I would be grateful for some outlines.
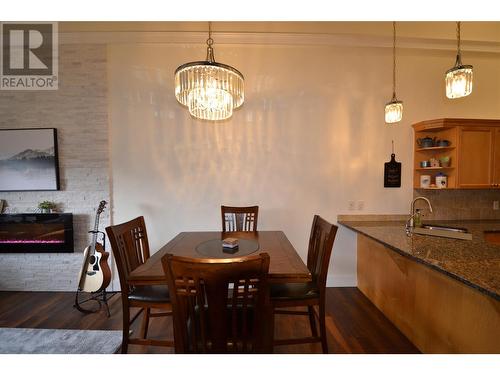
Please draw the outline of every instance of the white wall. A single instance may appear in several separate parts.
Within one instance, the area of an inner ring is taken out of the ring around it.
[[[182,230],[220,230],[220,205],[260,205],[259,230],[283,230],[304,260],[312,216],[316,213],[333,222],[339,213],[406,213],[412,194],[412,122],[441,117],[500,118],[500,91],[499,55],[483,53],[465,53],[464,63],[473,64],[475,69],[474,93],[470,97],[454,101],[447,100],[444,95],[444,71],[454,64],[454,51],[398,50],[398,96],[405,104],[404,121],[398,125],[386,126],[383,120],[383,110],[392,93],[392,49],[321,46],[239,45],[215,45],[216,60],[236,66],[246,77],[246,102],[229,121],[222,123],[207,123],[191,118],[187,110],[177,103],[173,94],[173,72],[179,64],[203,58],[205,53],[203,45],[163,44],[135,44],[109,45],[108,56],[112,189],[114,208],[113,222],[118,223],[139,215],[145,216],[153,252]],[[336,241],[330,271],[330,285],[356,285],[355,234],[341,227]],[[390,159],[391,139],[395,140],[397,160],[403,162],[403,185],[401,189],[383,189],[383,164]],[[348,200],[364,201],[365,211],[347,211]]]

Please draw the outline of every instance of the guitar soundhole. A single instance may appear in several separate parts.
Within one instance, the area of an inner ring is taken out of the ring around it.
[[[94,255],[93,255],[89,257],[89,262],[90,264],[94,264],[96,259]]]

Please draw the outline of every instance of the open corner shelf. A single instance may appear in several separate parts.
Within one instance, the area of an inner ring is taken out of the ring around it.
[[[421,177],[425,175],[430,175],[431,183],[435,183],[436,177],[442,172],[447,178],[447,189],[423,189],[427,190],[478,189],[498,189],[500,185],[500,137],[500,119],[474,119],[452,118],[441,118],[426,121],[422,121],[412,125],[414,130],[413,151],[413,187],[419,189]],[[433,159],[441,160],[447,157],[451,158],[447,167],[422,167],[422,162],[429,162]],[[439,143],[435,140],[449,141],[448,146],[440,147],[446,143]],[[420,140],[432,138],[434,142],[424,143]],[[434,147],[420,147],[424,145],[434,144]]]
[[[414,150],[418,152],[431,151],[450,150],[456,149],[455,148],[455,146],[447,146],[445,147],[431,147],[421,148],[417,148]]]
[[[414,187],[415,190],[456,190],[456,188],[448,188],[450,187],[445,188],[429,187],[431,188]]]
[[[450,170],[455,168],[453,167],[426,167],[422,168],[416,168],[414,169],[418,171],[435,170]]]

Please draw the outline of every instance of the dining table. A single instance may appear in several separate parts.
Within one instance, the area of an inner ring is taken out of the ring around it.
[[[266,252],[270,258],[268,282],[273,283],[306,282],[313,280],[309,270],[286,236],[283,231],[230,232],[207,231],[201,232],[181,232],[163,246],[129,274],[129,284],[144,285],[165,284],[166,280],[161,261],[162,257],[167,254],[192,258],[213,259],[222,259],[239,258]],[[228,238],[238,238],[239,246],[234,249],[223,248],[222,241]]]

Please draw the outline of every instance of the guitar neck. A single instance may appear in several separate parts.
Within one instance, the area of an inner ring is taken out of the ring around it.
[[[90,253],[93,255],[95,252],[96,245],[97,241],[97,237],[99,225],[99,214],[96,214],[94,229],[92,235],[92,239]]]

